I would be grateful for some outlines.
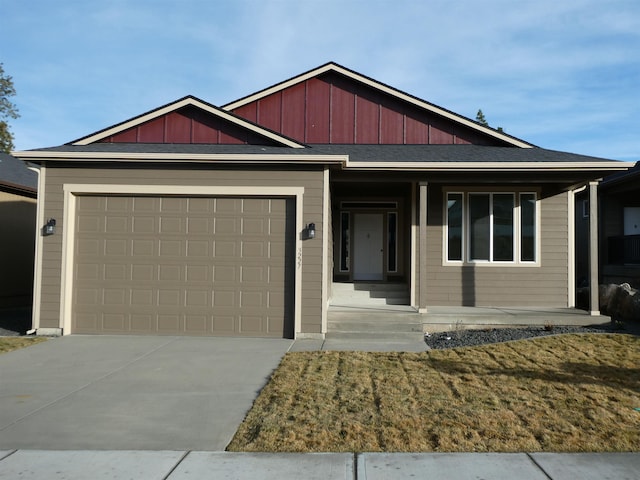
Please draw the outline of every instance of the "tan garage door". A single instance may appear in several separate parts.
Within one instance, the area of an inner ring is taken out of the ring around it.
[[[293,322],[295,225],[293,200],[281,198],[106,196],[79,196],[76,201],[72,333],[200,335],[227,335],[293,337]]]

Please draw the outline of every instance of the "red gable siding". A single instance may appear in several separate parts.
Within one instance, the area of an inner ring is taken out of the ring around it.
[[[171,143],[186,144],[190,143],[221,144],[238,144],[269,145],[274,143],[257,134],[242,128],[207,112],[194,107],[186,107],[159,117],[103,139],[101,142],[112,143]]]
[[[233,110],[233,113],[303,143],[332,144],[465,144],[504,145],[500,141],[462,125],[334,72],[328,72],[279,91]]]

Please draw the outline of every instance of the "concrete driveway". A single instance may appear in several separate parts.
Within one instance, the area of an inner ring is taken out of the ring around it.
[[[41,344],[0,356],[0,449],[89,450],[224,450],[261,389],[293,341],[282,339],[113,336],[71,336],[47,340]]]

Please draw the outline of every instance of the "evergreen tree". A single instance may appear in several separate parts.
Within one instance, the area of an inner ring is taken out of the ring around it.
[[[476,121],[482,125],[488,127],[489,125],[481,109],[479,109],[476,115]]]
[[[9,128],[7,119],[16,119],[20,117],[16,106],[9,98],[17,94],[14,87],[12,77],[5,74],[2,63],[0,63],[0,151],[8,153],[14,148],[13,140],[14,138]]]

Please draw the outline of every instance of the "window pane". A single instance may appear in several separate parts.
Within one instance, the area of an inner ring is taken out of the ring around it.
[[[451,193],[447,195],[447,249],[447,260],[452,261],[462,261],[462,232],[463,210],[463,195],[458,193]]]
[[[536,217],[536,198],[535,194],[529,193],[522,193],[520,197],[521,225],[521,261],[535,261],[535,253],[536,247],[535,243]]]
[[[493,194],[493,261],[514,261],[514,226],[513,222],[514,202],[514,198],[513,194]]]
[[[389,213],[388,216],[388,272],[396,272],[397,270],[396,260],[397,256],[396,250],[397,250],[397,213]]]
[[[490,194],[469,194],[469,222],[470,230],[469,234],[470,250],[470,260],[489,260],[490,246]]]
[[[350,227],[349,225],[350,215],[348,212],[342,212],[341,215],[341,231],[340,254],[340,271],[344,272],[349,270],[349,266],[350,262],[349,255]]]

